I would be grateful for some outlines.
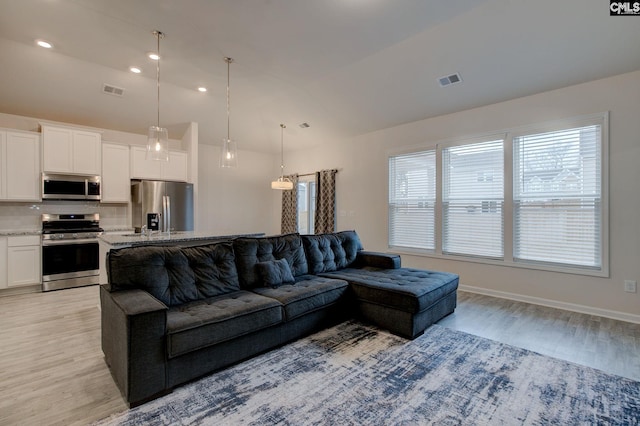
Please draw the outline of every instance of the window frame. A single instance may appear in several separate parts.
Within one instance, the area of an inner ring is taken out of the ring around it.
[[[610,277],[609,249],[609,111],[604,112],[516,127],[470,137],[445,140],[432,144],[417,145],[400,150],[388,150],[387,155],[387,165],[390,157],[436,149],[436,210],[435,214],[436,228],[436,250],[428,250],[389,245],[389,196],[387,192],[387,239],[389,251],[402,254],[517,268],[600,277]],[[514,259],[514,230],[515,226],[513,182],[514,164],[513,154],[514,138],[530,134],[558,131],[592,125],[601,125],[601,142],[600,146],[601,168],[600,184],[601,188],[600,235],[600,260],[601,266],[598,270],[590,267],[533,262]],[[442,251],[443,240],[442,213],[443,169],[442,152],[443,148],[480,142],[504,138],[504,226],[503,233],[504,259],[496,259],[456,254],[447,254]],[[387,166],[387,184],[391,177]]]
[[[306,227],[310,229],[306,232],[301,228],[300,214],[301,212],[300,207],[300,203],[297,202],[296,210],[297,222],[297,232],[304,234],[315,234],[315,219],[316,197],[317,184],[315,174],[298,178],[297,186],[298,184],[298,201],[300,197],[300,185],[305,186],[306,204],[309,209],[307,219]]]

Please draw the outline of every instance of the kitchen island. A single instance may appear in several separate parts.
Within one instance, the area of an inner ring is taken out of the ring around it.
[[[191,246],[200,245],[227,240],[240,237],[255,237],[264,236],[264,233],[243,234],[229,235],[213,235],[209,232],[185,231],[165,233],[154,232],[150,235],[133,233],[107,233],[98,237],[100,253],[100,283],[103,284],[107,283],[106,265],[106,257],[108,252],[113,249],[128,247],[154,245],[168,245]]]

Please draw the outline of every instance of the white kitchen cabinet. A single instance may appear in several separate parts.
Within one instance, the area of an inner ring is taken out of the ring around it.
[[[129,147],[124,145],[105,143],[102,144],[102,161],[101,202],[106,203],[124,203],[129,202],[130,198]]]
[[[102,152],[101,147],[101,133],[70,128],[42,125],[43,145],[43,171],[51,173],[65,173],[91,175],[101,175],[102,164],[101,159]]]
[[[131,146],[131,179],[146,179],[188,182],[188,158],[186,152],[176,151],[170,151],[168,163],[164,161],[146,160],[146,147]]]
[[[7,201],[40,201],[40,136],[35,133],[6,130],[0,130],[0,200]]]
[[[41,245],[39,236],[9,236],[7,239],[7,287],[9,288],[30,285],[34,285],[41,284]]]
[[[7,251],[8,247],[7,242],[7,237],[0,236],[0,290],[8,288],[7,257]]]

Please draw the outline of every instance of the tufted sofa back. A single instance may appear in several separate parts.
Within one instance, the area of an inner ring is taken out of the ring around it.
[[[107,261],[107,272],[112,291],[136,288],[144,289],[167,306],[174,306],[195,300],[202,299],[240,290],[233,248],[231,242],[221,242],[212,244],[192,247],[152,246],[133,247],[110,250]]]
[[[355,231],[343,231],[337,233],[313,235],[303,235],[302,239],[307,259],[308,266],[310,274],[315,274],[334,271],[348,267],[356,260],[357,254],[363,247],[357,234]]]
[[[305,253],[300,235],[296,233],[269,237],[247,238],[238,238],[233,241],[233,245],[235,254],[239,280],[241,287],[249,289],[264,286],[256,266],[259,262],[286,259],[294,277],[304,275],[308,273],[308,268]]]

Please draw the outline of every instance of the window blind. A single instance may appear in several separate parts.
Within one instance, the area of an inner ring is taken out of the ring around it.
[[[504,169],[503,140],[490,141],[446,148],[442,149],[443,173],[443,190],[442,194],[443,204],[443,253],[468,255],[492,258],[504,258],[503,236],[504,232],[503,208],[504,204]]]
[[[514,260],[597,268],[601,268],[601,220],[602,216],[601,191],[601,125],[593,125],[573,129],[521,136],[514,139]]]
[[[431,250],[435,250],[435,212],[436,190],[436,173],[435,150],[427,151],[389,157],[389,245],[393,247],[404,247]]]

